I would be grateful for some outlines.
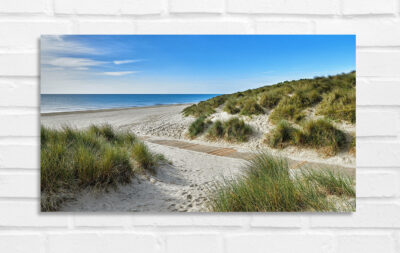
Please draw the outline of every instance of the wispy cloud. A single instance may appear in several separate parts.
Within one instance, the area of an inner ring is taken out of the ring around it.
[[[123,71],[119,72],[104,72],[100,74],[111,76],[120,76],[132,74],[139,73],[139,71]]]
[[[140,59],[135,59],[137,60],[117,60],[112,62],[117,65],[123,64],[134,63],[144,61]]]
[[[90,47],[80,42],[75,41],[67,40],[62,36],[58,35],[46,35],[41,37],[41,53],[46,54],[44,55],[51,54],[74,54],[78,55],[85,54],[100,54],[103,53],[95,48]]]
[[[93,60],[91,59],[85,58],[65,57],[56,57],[54,58],[44,59],[44,64],[50,65],[55,67],[59,67],[76,68],[76,69],[83,70],[88,69],[88,67],[100,65],[104,64],[107,62]]]

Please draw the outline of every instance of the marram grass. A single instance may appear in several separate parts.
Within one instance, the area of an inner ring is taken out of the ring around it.
[[[275,128],[266,135],[264,142],[271,147],[276,148],[283,148],[290,145],[313,148],[324,154],[329,156],[337,154],[340,151],[346,146],[347,142],[345,133],[339,129],[336,128],[329,120],[323,119],[319,119],[315,120],[310,120],[303,123],[301,128],[297,128],[287,121],[280,121]]]
[[[52,129],[42,126],[41,129],[41,207],[42,211],[55,211],[59,209],[63,201],[74,197],[77,192],[82,189],[87,188],[107,189],[111,187],[115,187],[119,184],[125,184],[130,182],[133,175],[140,170],[148,170],[152,171],[162,157],[151,153],[144,144],[139,141],[133,134],[126,132],[120,132],[116,131],[109,125],[105,125],[97,126],[93,125],[84,130],[79,130],[68,127],[64,127],[59,130]]]
[[[226,179],[219,183],[211,190],[210,205],[211,210],[217,212],[308,212],[316,211],[329,212],[341,211],[348,212],[355,210],[355,187],[354,178],[325,168],[317,169],[302,169],[294,171],[290,171],[288,163],[285,159],[276,158],[266,153],[260,153],[248,162],[244,176],[234,179]]]
[[[231,114],[251,115],[264,114],[264,109],[271,110],[270,122],[276,124],[283,120],[291,121],[297,123],[301,122],[305,117],[305,110],[317,106],[317,113],[333,120],[338,121],[342,120],[351,123],[355,123],[355,70],[353,72],[324,77],[319,77],[282,82],[277,84],[239,92],[218,96],[191,106],[185,108],[182,112],[186,116],[192,115],[196,117],[203,116],[208,116],[216,112],[216,108],[221,106],[223,110]]]

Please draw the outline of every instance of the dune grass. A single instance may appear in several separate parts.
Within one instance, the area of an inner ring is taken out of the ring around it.
[[[356,103],[355,89],[336,89],[331,92],[325,95],[321,103],[318,105],[316,113],[320,115],[323,115],[333,120],[339,121],[341,120],[346,121],[350,123],[355,123],[356,119],[356,106],[355,101]]]
[[[302,121],[305,117],[306,116],[304,112],[303,111],[304,108],[298,96],[293,96],[291,97],[284,97],[275,108],[272,112],[269,117],[269,121],[270,121],[275,124],[279,123],[282,120],[292,121],[298,123]]]
[[[318,149],[327,155],[335,155],[339,151],[345,146],[347,142],[345,133],[335,127],[332,123],[325,119],[320,119],[316,120],[311,120],[305,123],[303,127],[302,135],[300,139],[300,144],[310,147]]]
[[[212,139],[219,139],[223,138],[227,141],[234,142],[246,142],[252,133],[252,128],[243,121],[236,117],[234,117],[224,122],[218,120],[212,124],[207,133],[207,138]]]
[[[189,134],[190,138],[194,138],[205,131],[209,125],[209,122],[206,121],[206,117],[205,116],[201,116],[195,120],[189,127],[188,132],[188,136]]]
[[[184,109],[182,112],[184,115],[185,116],[190,116],[199,117],[203,116],[206,117],[214,113],[215,111],[213,107],[208,102],[204,102],[204,101],[197,104],[195,104],[185,108]]]
[[[237,106],[237,102],[231,99],[229,100],[225,103],[223,110],[224,110],[224,111],[233,115],[238,113],[240,112],[240,108]]]
[[[352,137],[349,147],[349,153],[355,155],[356,153],[356,137],[355,133],[350,136]]]
[[[133,134],[126,132],[117,132],[110,125],[94,126],[94,125],[84,130],[79,130],[68,127],[64,127],[59,130],[52,129],[42,126],[41,131],[41,207],[42,211],[56,211],[65,200],[73,197],[80,190],[86,188],[107,189],[110,187],[115,187],[119,184],[125,184],[130,182],[133,175],[138,169],[153,170],[157,163],[162,157],[150,153],[145,145],[137,140]]]
[[[224,104],[227,99],[228,95],[223,95],[215,97],[214,97],[206,101],[202,101],[197,104],[192,105],[188,107],[184,108],[182,112],[185,117],[190,116],[199,117],[203,116],[206,117],[214,113],[216,108],[223,104]]]
[[[222,122],[223,121],[218,120],[214,122],[208,130],[207,133],[207,138],[210,139],[219,139],[224,137],[224,126]]]
[[[257,102],[253,97],[242,102],[242,104],[240,112],[241,115],[245,115],[249,116],[254,115],[264,114],[264,110],[263,109]]]
[[[247,166],[245,175],[237,179],[228,179],[216,184],[211,193],[210,202],[210,210],[218,212],[266,212],[331,211],[354,211],[355,207],[352,201],[355,197],[354,183],[354,179],[349,176],[322,169],[318,170],[304,170],[297,173],[291,173],[287,161],[283,159],[273,157],[266,153],[260,153],[250,160]],[[329,197],[334,195],[336,198]]]
[[[286,121],[281,121],[271,132],[266,135],[264,142],[271,147],[276,148],[283,148],[289,145],[304,146],[313,148],[326,155],[334,155],[346,146],[347,141],[346,138],[346,134],[342,131],[336,128],[329,120],[323,119],[316,120],[310,120],[304,123],[301,129],[296,128]]]
[[[311,107],[316,106],[320,109],[316,112],[333,120],[345,120],[352,123],[355,123],[355,71],[349,73],[332,76],[322,77],[316,77],[309,79],[304,79],[282,82],[277,84],[215,97],[184,109],[182,113],[186,116],[190,115],[198,117],[202,115],[207,116],[214,113],[216,108],[223,104],[224,111],[233,114],[238,114],[240,109],[241,114],[250,116],[264,113],[263,108],[273,110],[270,118],[272,123],[277,124],[282,120],[286,120],[298,123],[305,118],[304,110]]]
[[[287,146],[288,145],[297,145],[301,136],[301,131],[291,125],[289,122],[282,120],[277,125],[271,132],[267,134],[265,139],[264,142],[271,147],[276,148],[283,148]]]
[[[267,92],[262,93],[260,100],[260,105],[268,109],[271,109],[275,107],[283,97],[284,93],[282,90],[283,89],[274,89],[274,90]]]

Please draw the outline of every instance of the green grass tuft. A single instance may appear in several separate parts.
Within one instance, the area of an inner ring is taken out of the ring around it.
[[[261,95],[260,104],[262,106],[268,109],[271,109],[275,107],[279,102],[282,98],[284,93],[280,90],[282,89],[274,89],[274,90],[267,92],[266,92]]]
[[[205,116],[201,116],[195,120],[190,126],[188,132],[189,136],[192,138],[194,138],[200,134],[204,132],[209,125],[209,122],[206,122],[206,118]]]
[[[336,89],[331,92],[325,95],[322,102],[318,105],[316,113],[320,115],[323,115],[333,120],[341,120],[349,122],[354,124],[356,120],[356,98],[355,89]]]
[[[197,104],[192,105],[188,107],[184,108],[182,112],[185,117],[190,116],[199,117],[204,116],[206,117],[215,112],[215,108],[219,107],[220,105],[224,104],[227,98],[227,95],[222,95],[220,96],[214,97],[206,101],[202,101]]]
[[[241,115],[245,115],[249,116],[254,115],[264,114],[264,112],[263,108],[259,105],[255,99],[254,99],[251,98],[244,101],[243,100],[242,108],[240,112]]]
[[[229,141],[239,142],[243,142],[247,141],[249,136],[252,134],[252,130],[250,126],[246,124],[243,120],[241,120],[238,118],[234,117],[225,122],[224,123],[224,138]]]
[[[224,134],[224,128],[223,124],[219,119],[212,124],[207,133],[207,138],[212,139],[216,139],[223,138]]]
[[[166,160],[162,156],[156,155],[150,152],[147,146],[142,142],[136,142],[133,146],[133,147],[131,151],[132,157],[141,169],[147,170],[153,173],[155,173],[155,168],[158,164],[160,160]]]
[[[207,136],[210,139],[217,139],[222,138],[227,141],[234,142],[243,142],[247,141],[249,136],[252,134],[252,128],[243,121],[236,117],[234,117],[225,122],[217,121],[208,129]]]
[[[92,187],[100,189],[107,189],[110,187],[115,187],[119,184],[129,183],[135,172],[134,162],[139,164],[145,169],[153,169],[156,164],[155,155],[151,154],[143,144],[138,142],[135,136],[132,133],[115,131],[110,125],[94,126],[94,125],[85,130],[79,130],[68,127],[64,127],[60,130],[51,129],[43,126],[41,128],[41,209],[44,211],[56,211],[65,200],[72,198],[80,190],[88,187]]]
[[[346,136],[344,132],[338,129],[331,123],[327,120],[323,119],[316,120],[311,120],[305,123],[303,127],[303,135],[299,143],[313,148],[317,148],[324,153],[328,155],[334,155],[346,145]]]
[[[290,173],[288,164],[286,160],[273,157],[265,153],[260,153],[251,160],[246,168],[246,172],[244,176],[240,178],[230,180],[226,179],[222,182],[215,185],[210,200],[210,207],[212,211],[221,212],[287,212],[310,211],[354,211],[354,207],[352,203],[351,199],[355,197],[354,185],[354,181],[347,176],[333,173],[329,174],[322,169],[308,173],[300,173],[294,174]],[[337,196],[334,202],[329,196]],[[346,206],[346,209],[338,208],[338,206]],[[338,205],[338,201],[344,204],[345,205]]]
[[[300,101],[298,96],[295,96],[291,97],[284,97],[275,108],[272,112],[269,117],[269,120],[273,123],[278,123],[282,120],[286,120],[290,121],[297,122],[297,123],[301,121],[305,118],[305,115],[303,111],[303,107]]]
[[[300,136],[301,136],[301,131],[291,125],[289,122],[283,120],[278,123],[278,125],[271,132],[266,135],[265,143],[271,147],[276,148],[283,148],[287,146],[288,145],[294,145],[298,144]]]
[[[335,172],[329,169],[325,170],[319,170],[303,169],[301,172],[304,179],[308,181],[312,181],[316,184],[324,191],[328,194],[331,195],[354,197],[355,195],[355,189],[354,185],[355,183],[353,178],[348,176],[345,174],[340,174],[339,172]]]
[[[338,129],[330,122],[324,119],[320,119],[316,120],[312,120],[305,122],[302,129],[298,129],[294,127],[287,121],[281,121],[271,132],[266,135],[265,143],[271,147],[276,148],[283,148],[290,145],[304,146],[314,148],[326,155],[334,155],[339,151],[345,147],[347,142],[345,133]]]
[[[227,101],[224,106],[223,110],[228,113],[232,114],[236,114],[240,112],[240,108],[237,107],[237,105],[236,101],[235,101],[231,99]]]

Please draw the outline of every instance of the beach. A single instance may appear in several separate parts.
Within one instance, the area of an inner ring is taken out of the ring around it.
[[[180,141],[201,147],[212,147],[222,150],[231,150],[250,153],[265,150],[274,155],[289,158],[300,163],[316,163],[349,168],[355,170],[355,157],[345,152],[340,153],[331,157],[323,157],[314,150],[290,147],[280,150],[268,148],[262,141],[262,135],[273,127],[268,123],[268,114],[255,116],[251,118],[243,117],[246,122],[253,128],[254,132],[248,142],[238,144],[221,141],[210,141],[203,137],[192,140],[186,136],[189,125],[195,120],[194,116],[184,117],[180,112],[190,104],[182,104],[180,105],[170,105],[72,112],[50,113],[41,115],[41,124],[51,128],[60,128],[66,125],[80,129],[86,128],[92,124],[99,124],[108,123],[118,130],[126,130],[132,132],[144,141],[151,151],[162,154],[173,163],[161,165],[154,175],[142,175],[134,179],[132,183],[119,187],[106,193],[86,190],[75,200],[69,201],[64,204],[60,211],[185,211],[199,212],[207,210],[206,201],[207,192],[212,184],[223,178],[233,178],[243,173],[242,169],[246,161],[240,158],[235,158],[211,152],[199,152],[203,149],[188,149],[181,145],[164,145],[163,143],[170,141]],[[219,110],[212,116],[212,120],[228,118],[228,114]]]
[[[203,137],[192,140],[187,137],[187,130],[190,124],[196,119],[192,116],[184,117],[181,113],[182,110],[191,104],[182,104],[180,105],[169,105],[131,108],[69,112],[41,114],[41,124],[54,128],[59,128],[65,125],[71,126],[79,129],[88,127],[92,124],[100,124],[107,123],[120,130],[128,130],[140,137],[151,137],[157,139],[184,140],[199,144],[203,144],[216,146],[233,148],[243,152],[256,152],[261,149],[266,150],[274,155],[287,157],[296,160],[344,166],[345,167],[355,167],[355,157],[346,152],[342,152],[333,157],[324,157],[314,150],[294,147],[288,147],[282,150],[278,150],[267,147],[263,142],[263,135],[271,130],[275,126],[268,122],[268,114],[258,115],[251,117],[242,117],[253,129],[253,133],[248,142],[240,143],[233,143],[222,141],[210,141]],[[232,116],[221,110],[217,110],[217,112],[211,116],[211,120],[223,119],[227,119]],[[354,126],[350,126],[343,124],[338,126],[347,132],[351,132],[355,130]]]

